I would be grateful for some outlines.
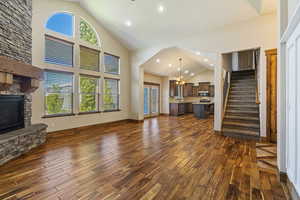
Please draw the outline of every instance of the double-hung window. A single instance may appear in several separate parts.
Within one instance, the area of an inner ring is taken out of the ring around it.
[[[69,67],[73,67],[73,45],[75,44],[65,41],[61,40],[51,36],[47,36],[46,34],[45,41],[45,62],[53,64],[65,66]]]
[[[45,91],[45,109],[46,115],[55,115],[72,114],[73,112],[73,74],[71,73],[60,72],[54,71],[46,71],[45,74],[45,87],[44,85]]]
[[[117,79],[105,78],[104,81],[104,86],[103,103],[104,111],[112,111],[119,110],[119,92],[119,80]]]
[[[83,113],[91,112],[95,112],[99,111],[99,97],[98,90],[99,78],[91,76],[84,75],[80,75],[80,95],[79,93],[80,99],[80,112]]]
[[[105,73],[114,74],[119,75],[120,73],[120,58],[117,56],[112,55],[107,53],[104,53],[104,67]]]

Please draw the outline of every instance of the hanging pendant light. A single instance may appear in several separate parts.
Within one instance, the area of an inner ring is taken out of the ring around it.
[[[182,70],[182,58],[179,58],[180,67],[179,68],[179,77],[177,78],[176,83],[178,85],[184,85],[185,83],[184,79],[183,81]]]

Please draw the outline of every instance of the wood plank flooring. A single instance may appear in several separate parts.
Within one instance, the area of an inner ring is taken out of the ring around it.
[[[114,124],[106,127],[95,127],[75,132],[62,132],[49,135],[47,143],[29,153],[0,167],[0,199],[62,199],[71,200],[75,199],[116,200],[169,200],[173,199],[188,200],[250,199],[257,200],[285,199],[283,190],[275,174],[264,171],[260,171],[257,165],[255,142],[239,140],[214,134],[212,129],[213,119],[199,120],[190,115],[178,117],[172,117],[164,116],[148,119],[143,123],[136,123],[130,122]]]

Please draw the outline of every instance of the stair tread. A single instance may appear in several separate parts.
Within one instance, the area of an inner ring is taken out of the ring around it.
[[[259,124],[255,123],[247,122],[249,123],[245,122],[235,122],[225,121],[224,120],[223,125],[235,126],[239,126],[253,128],[260,128]]]
[[[258,108],[259,106],[258,105],[254,103],[255,104],[234,104],[230,105],[229,103],[228,107],[232,107],[243,108]]]
[[[225,119],[232,120],[251,120],[255,121],[253,120],[259,121],[259,117],[254,117],[244,116],[246,117],[242,116],[238,116],[230,115],[225,115]]]
[[[227,132],[237,134],[244,135],[259,136],[259,132],[258,131],[248,130],[233,129],[231,128],[223,128],[223,132]]]
[[[246,110],[237,110],[233,109],[229,109],[225,112],[232,113],[243,113],[248,114],[246,113],[251,114],[259,114],[259,111],[248,110],[244,111]]]

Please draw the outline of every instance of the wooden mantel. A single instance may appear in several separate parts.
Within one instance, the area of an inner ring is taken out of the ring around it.
[[[4,56],[0,56],[0,91],[4,91],[8,89],[13,83],[13,77],[16,76],[21,77],[23,81],[22,80],[21,88],[22,92],[32,92],[36,90],[39,86],[39,81],[43,80],[43,70],[39,68],[32,65],[20,62],[9,58]]]

